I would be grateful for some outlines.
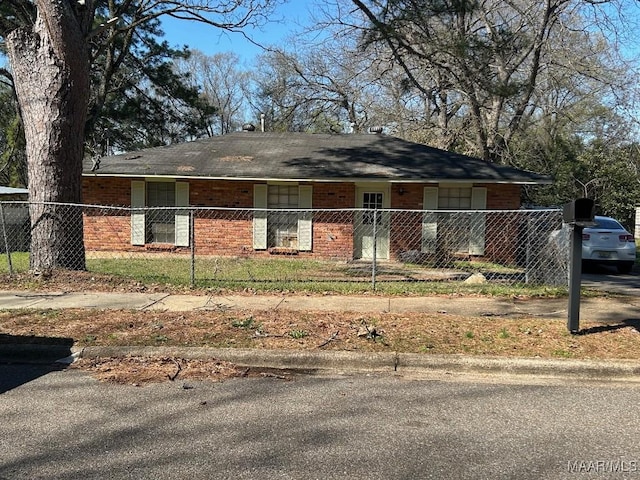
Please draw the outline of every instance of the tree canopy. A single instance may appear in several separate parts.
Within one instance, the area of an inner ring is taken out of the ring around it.
[[[554,186],[525,192],[525,201],[535,205],[556,205],[583,193],[597,199],[599,210],[629,220],[633,204],[639,201],[638,185],[636,65],[629,61],[623,36],[634,30],[629,4],[575,0],[549,0],[541,3],[522,0],[335,0],[320,2],[310,25],[286,45],[272,46],[251,69],[243,69],[233,52],[209,56],[164,42],[160,20],[163,16],[209,24],[215,28],[236,31],[268,21],[280,0],[197,0],[189,2],[128,0],[4,0],[0,5],[0,51],[7,52],[12,65],[0,75],[0,145],[0,180],[19,185],[28,176],[17,166],[26,158],[33,201],[78,202],[82,156],[185,141],[204,135],[224,134],[264,114],[268,130],[326,132],[361,132],[374,125],[405,138],[554,176]],[[52,255],[37,264],[83,266]],[[36,219],[44,213],[33,211]]]
[[[132,0],[6,0],[0,4],[0,41],[9,58],[10,70],[0,72],[11,80],[15,90],[19,114],[24,128],[32,230],[30,264],[34,272],[58,267],[85,269],[82,211],[78,210],[65,216],[56,211],[56,203],[81,203],[81,178],[87,125],[97,126],[99,118],[118,82],[118,73],[127,68],[133,77],[142,71],[149,77],[157,80],[162,89],[154,91],[135,85],[138,91],[125,98],[112,97],[114,108],[126,112],[137,107],[153,105],[146,113],[153,116],[159,111],[163,114],[168,111],[160,98],[188,98],[195,93],[183,88],[175,75],[158,56],[160,45],[152,39],[158,18],[167,15],[180,19],[202,22],[221,29],[240,30],[253,23],[266,20],[279,0],[197,0],[188,2]],[[152,136],[161,139],[172,138],[163,127]],[[130,62],[137,57],[145,62]],[[94,146],[102,140],[94,138]],[[99,85],[92,90],[92,82]]]

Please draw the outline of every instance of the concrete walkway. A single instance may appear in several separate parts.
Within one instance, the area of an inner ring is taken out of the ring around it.
[[[417,312],[471,316],[493,316],[508,317],[533,316],[566,320],[568,304],[567,298],[555,299],[551,298],[533,299],[477,297],[435,296],[410,297],[311,295],[177,295],[162,293],[124,293],[102,292],[82,293],[62,292],[0,291],[0,309],[54,309],[77,308],[184,311],[203,310],[266,310],[327,311],[386,312],[394,313]],[[616,323],[628,320],[640,320],[640,297],[630,296],[609,296],[611,297],[582,298],[580,320],[586,322],[597,322]]]
[[[355,311],[360,312],[420,312],[470,316],[522,317],[531,316],[566,321],[568,299],[533,299],[441,296],[407,297],[364,296],[238,295],[203,296],[195,295],[173,295],[162,293],[92,293],[1,291],[0,296],[0,309],[54,309],[77,308],[186,311],[229,310]],[[172,355],[187,358],[215,358],[246,366],[301,369],[312,371],[328,370],[345,372],[368,371],[399,372],[413,375],[423,373],[457,374],[527,375],[542,378],[612,381],[635,384],[640,383],[640,361],[600,361],[558,360],[523,358],[501,358],[407,354],[394,352],[371,354],[344,352],[304,351],[277,351],[229,349],[150,347],[90,347],[79,349],[67,347],[70,361],[81,356],[85,357],[135,355]],[[594,298],[583,298],[581,306],[581,322],[619,323],[640,321],[640,298],[633,296],[613,296]],[[0,345],[0,359],[26,359],[29,355],[45,359],[42,346]]]

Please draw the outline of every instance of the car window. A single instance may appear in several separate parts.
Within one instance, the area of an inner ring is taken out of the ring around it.
[[[623,229],[622,225],[616,221],[612,219],[596,219],[597,224],[595,228],[604,229]]]

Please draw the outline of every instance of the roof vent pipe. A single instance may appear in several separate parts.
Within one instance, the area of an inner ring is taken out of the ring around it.
[[[251,132],[255,131],[255,127],[253,124],[249,123],[245,123],[242,127],[243,132],[244,131]]]
[[[383,127],[381,126],[373,126],[369,128],[369,133],[374,134],[381,134],[383,131]]]

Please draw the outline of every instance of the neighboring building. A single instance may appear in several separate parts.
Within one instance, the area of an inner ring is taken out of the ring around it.
[[[0,186],[0,201],[28,201],[28,189],[24,188],[16,188],[12,187]]]
[[[427,252],[434,247],[439,232],[437,216],[422,210],[511,210],[520,208],[521,186],[551,183],[548,177],[380,134],[356,135],[238,132],[201,140],[101,158],[98,164],[87,159],[83,175],[83,202],[89,204],[131,207],[130,216],[86,213],[85,218],[85,243],[87,250],[123,250],[132,251],[168,248],[178,250],[189,247],[189,214],[185,211],[176,210],[164,218],[153,218],[141,208],[156,206],[222,207],[236,210],[222,210],[210,215],[197,215],[193,223],[198,253],[216,255],[293,253],[323,258],[366,259],[372,256],[372,213],[352,211],[338,216],[327,211],[282,213],[282,209],[394,209],[415,211],[400,220],[384,211],[376,217],[376,257],[393,259],[408,251]],[[471,234],[468,255],[484,255],[491,236],[483,219]]]
[[[16,202],[28,202],[28,189],[0,186],[0,202],[9,202],[3,204],[0,219],[0,235],[2,235],[0,243],[0,253],[5,253],[8,247],[10,251],[28,251],[30,239],[29,214],[28,204],[21,204]]]

